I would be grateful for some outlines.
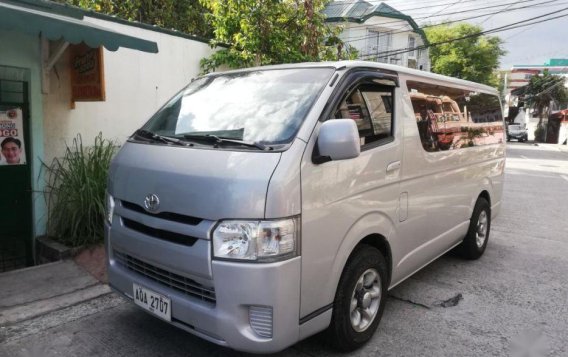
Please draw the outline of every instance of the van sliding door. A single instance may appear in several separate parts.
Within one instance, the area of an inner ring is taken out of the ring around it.
[[[402,154],[400,142],[402,135],[395,113],[398,102],[398,89],[395,81],[371,74],[365,75],[359,73],[346,79],[341,85],[323,120],[346,119],[354,120],[359,130],[361,149],[360,157],[352,159],[326,162],[322,164],[313,163],[311,155],[304,155],[302,166],[302,269],[301,319],[325,311],[331,307],[342,266],[344,249],[364,238],[366,234],[382,234],[387,237],[392,231],[391,222],[398,222],[399,181],[400,163]],[[313,152],[317,136],[317,129],[310,141],[307,152]]]

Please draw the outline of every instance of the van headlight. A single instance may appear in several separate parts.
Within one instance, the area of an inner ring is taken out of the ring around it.
[[[223,259],[240,260],[263,262],[271,262],[288,259],[297,256],[299,251],[300,232],[299,217],[278,220],[248,221],[221,221],[214,230],[212,236],[214,257]]]
[[[112,223],[112,219],[114,212],[115,202],[113,196],[111,195],[107,192],[106,194],[105,207],[105,218],[109,225],[113,224]]]

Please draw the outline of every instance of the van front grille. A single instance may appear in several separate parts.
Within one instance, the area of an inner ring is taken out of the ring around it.
[[[216,303],[216,298],[214,289],[205,287],[193,280],[160,268],[124,253],[113,250],[113,255],[117,263],[127,269],[161,284],[206,302],[214,304]]]
[[[167,241],[178,244],[189,246],[193,246],[198,238],[193,237],[178,233],[154,228],[145,225],[136,221],[122,217],[122,221],[125,227],[143,234],[159,239]]]
[[[204,220],[200,218],[194,217],[175,213],[169,212],[162,212],[153,214],[145,210],[143,207],[131,202],[121,200],[122,207],[126,209],[150,216],[160,218],[166,220],[192,225],[197,225]]]

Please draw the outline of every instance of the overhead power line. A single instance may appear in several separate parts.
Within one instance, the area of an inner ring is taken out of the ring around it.
[[[442,9],[431,15],[428,17],[432,17],[437,16],[444,11],[449,8],[462,2],[464,0],[459,0],[457,1],[452,3],[448,5]]]
[[[415,16],[405,15],[411,17],[414,21],[418,20],[422,20],[429,19],[433,17],[438,17],[442,16],[453,15],[471,12],[475,12],[480,10],[484,10],[489,8],[493,8],[502,7],[509,5],[518,5],[524,3],[537,1],[539,0],[523,0],[519,1],[515,1],[506,3],[499,3],[498,5],[494,5],[485,7],[480,7],[468,8],[453,12],[442,14],[439,12],[433,15],[419,16]],[[382,25],[392,24],[394,23],[407,22],[403,19],[395,19],[397,20],[387,21],[382,23]],[[363,27],[367,27],[368,25],[363,24],[361,25],[352,26],[351,28]],[[560,1],[558,0],[552,0],[550,2]],[[536,6],[542,3],[537,3],[539,4],[533,4]],[[428,8],[427,6],[423,8]]]
[[[546,0],[548,1],[541,2],[534,4],[526,5],[510,9],[504,9],[493,12],[490,12],[479,15],[472,16],[444,22],[442,23],[453,23],[462,21],[469,20],[505,12],[525,9],[535,7],[542,5],[553,3],[560,0]],[[505,3],[497,6],[502,6],[519,4],[523,3],[537,1],[535,0],[524,0],[515,2]],[[390,21],[382,23],[381,25],[391,24],[405,22],[405,20],[397,20],[395,21]],[[356,25],[348,27],[351,29],[362,28],[366,28],[370,25]],[[486,8],[479,8],[472,10],[468,10],[455,13],[450,13],[452,14],[463,13],[480,10]],[[433,24],[429,25],[424,25],[418,29],[424,29],[430,27],[436,26],[439,24]],[[406,31],[392,32],[393,34],[398,33],[408,32],[408,30],[404,30]],[[362,37],[352,38],[353,40],[366,38],[366,36]],[[421,19],[427,19],[430,17],[421,17]],[[396,31],[400,29],[398,28],[393,30]],[[345,39],[349,40],[351,38],[348,37]],[[565,3],[562,3],[557,5],[559,6]],[[410,25],[406,25],[401,28],[403,28]]]
[[[403,2],[405,6],[409,5],[416,4],[416,6],[403,7],[402,8],[394,7],[394,5],[390,5],[385,1],[368,1],[371,5],[375,6],[381,4],[379,3],[384,2],[391,7],[400,12],[407,11],[411,11],[419,9],[430,9],[438,7],[442,7],[447,6],[455,2],[455,0],[451,1],[443,0],[432,2],[421,0],[412,2],[408,1]],[[352,1],[338,1],[328,4],[325,8],[343,7],[347,5],[350,5],[361,2],[358,0]],[[479,0],[463,0],[461,3],[479,2]],[[499,3],[501,0],[496,0],[488,3]],[[419,5],[428,4],[425,6],[419,6]]]
[[[568,10],[568,7],[557,11],[534,17],[516,22],[477,33],[447,40],[411,48],[403,48],[382,52],[377,54],[367,55],[361,57],[387,57],[428,48],[471,38],[479,37],[483,35],[504,31],[549,21],[568,16],[568,14],[560,15],[536,21],[534,20],[562,12]]]
[[[524,6],[511,9],[504,10],[500,10],[496,12],[486,13],[485,14],[462,18],[442,23],[442,25],[454,23],[486,16],[505,12],[506,11],[508,12],[518,10],[534,7],[535,6],[554,2],[559,0],[549,0],[537,4],[529,5]],[[347,43],[354,42],[362,40],[373,37],[374,36],[364,35],[366,36],[354,37],[346,37],[343,41]],[[396,29],[392,31],[387,32],[391,34],[405,33],[411,31],[416,31],[414,30],[402,30],[398,31]],[[441,24],[432,24],[430,25],[425,25],[419,28],[422,30],[431,27],[435,27]],[[565,11],[563,10],[559,10],[551,13],[556,13],[560,11]],[[354,26],[349,28],[355,28]]]
[[[559,18],[562,18],[568,16],[568,14],[566,14],[535,22],[522,25],[512,26],[508,28],[503,29],[499,28],[492,29],[488,31],[481,32],[477,34],[465,36],[460,38],[456,38],[449,40],[416,47],[411,49],[407,48],[404,48],[383,52],[387,54],[375,55],[366,55],[361,57],[383,57],[396,55],[423,49],[444,44],[458,41],[470,38],[478,37],[486,34],[500,32],[531,25],[549,21]]]
[[[507,12],[512,11],[520,10],[528,8],[534,8],[548,6],[546,7],[560,6],[568,2],[554,4],[550,5],[550,3],[555,3],[559,0],[550,0],[534,4],[527,5],[511,9],[512,5],[517,5],[521,3],[536,1],[534,0],[527,0],[523,1],[518,1],[506,4],[501,4],[497,6],[502,6],[509,5],[505,8],[494,12],[486,13],[481,15],[473,16],[468,17],[452,21],[442,21],[443,24],[446,24],[464,21],[465,20],[469,20],[477,18],[481,18],[490,15],[489,17],[482,21],[476,24],[481,25],[489,19],[498,14]],[[407,30],[401,30],[407,26],[403,26],[398,28],[394,29],[394,31],[407,32]],[[440,24],[432,24],[430,25],[423,25],[422,28],[426,28],[436,26]],[[472,10],[467,11],[476,11],[476,9]]]
[[[508,12],[507,10],[512,11],[520,10],[528,8],[534,8],[547,6],[548,7],[558,6],[567,3],[555,4],[550,5],[550,3],[555,3],[559,0],[551,0],[533,4],[523,6],[511,9],[512,6],[517,5],[521,3],[536,1],[534,0],[528,0],[524,1],[518,1],[506,4],[501,4],[497,6],[502,6],[509,5],[505,8],[495,12],[482,14],[483,15],[472,16],[452,21],[442,21],[443,24],[447,24],[477,18],[481,18],[485,17],[489,15],[486,19],[476,24],[481,25],[489,19],[496,15],[501,13]],[[403,26],[393,30],[396,31],[406,32],[408,31],[403,29],[407,26]],[[422,28],[426,28],[439,25],[437,24],[433,24],[429,25],[423,25]],[[470,11],[475,11],[479,9],[475,9],[473,10],[467,10]]]

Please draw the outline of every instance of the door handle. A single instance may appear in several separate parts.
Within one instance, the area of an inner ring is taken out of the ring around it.
[[[386,170],[387,173],[390,172],[397,170],[399,170],[401,167],[401,161],[395,161],[388,164]]]

